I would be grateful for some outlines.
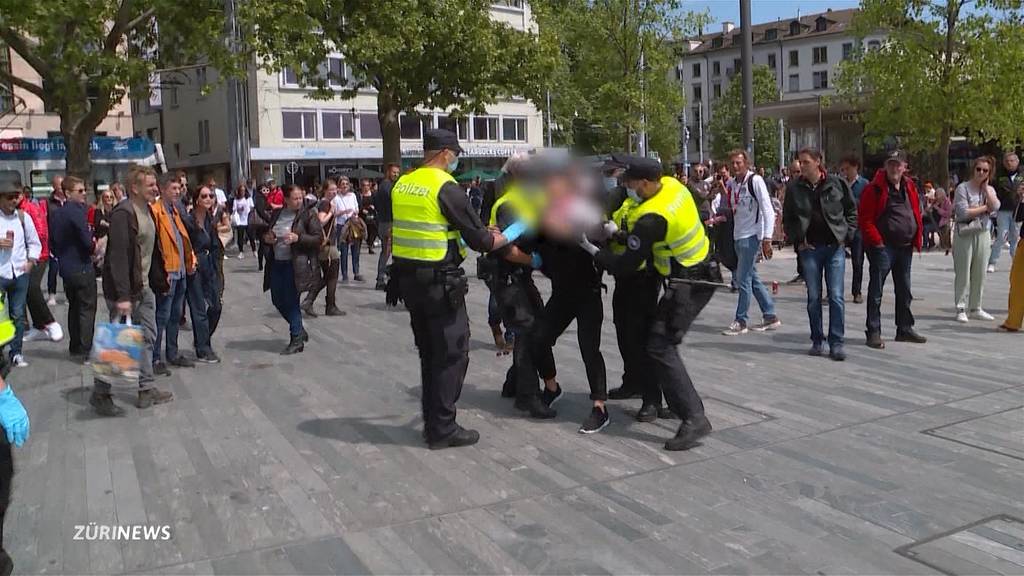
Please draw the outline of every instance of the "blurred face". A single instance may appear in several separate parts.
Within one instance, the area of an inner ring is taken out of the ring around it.
[[[114,193],[109,189],[101,194],[101,204],[106,207],[112,207],[115,201]]]
[[[150,203],[156,200],[159,195],[159,187],[155,175],[142,175],[136,182],[133,190],[133,194],[140,196],[146,203]]]
[[[789,169],[791,177],[799,177],[801,173],[801,169],[799,160],[794,160],[790,165]]]
[[[992,168],[990,164],[986,161],[980,161],[975,163],[973,171],[973,180],[976,182],[983,182],[989,179]]]
[[[707,175],[707,169],[703,165],[699,165],[694,168],[693,172],[695,177],[699,179],[704,179]]]
[[[1020,162],[1019,158],[1017,154],[1009,154],[1004,157],[1004,165],[1008,172],[1016,172],[1019,166]]]
[[[70,201],[84,204],[86,201],[86,196],[84,183],[78,183],[70,190],[65,190],[66,197]]]
[[[338,194],[347,194],[351,192],[351,182],[346,178],[344,178],[338,182]]]
[[[294,188],[290,190],[287,199],[287,207],[292,210],[299,210],[302,206],[304,195],[303,191],[299,188]]]
[[[895,184],[901,181],[907,170],[907,166],[906,163],[898,160],[891,160],[886,162],[885,167],[886,174],[889,182]]]
[[[264,186],[260,188],[260,193],[265,196],[269,195],[270,191],[270,187]]]
[[[201,188],[197,197],[197,206],[208,211],[212,210],[216,200],[215,195],[209,188],[205,186]]]
[[[855,180],[858,175],[858,171],[857,167],[844,161],[841,165],[841,170],[845,178],[849,181]]]
[[[724,165],[720,165],[717,170],[716,177],[720,180],[724,180],[728,179],[729,175],[729,168]]]
[[[337,184],[333,182],[329,182],[326,187],[324,193],[324,199],[328,200],[332,200],[336,196],[338,192],[338,188]]]
[[[115,203],[120,201],[124,196],[124,188],[120,185],[113,185],[110,189],[113,195],[114,201]]]
[[[746,157],[740,153],[730,158],[729,166],[733,176],[741,176],[746,173],[748,169],[748,165]]]
[[[176,202],[180,200],[181,194],[181,184],[175,181],[172,181],[167,184],[162,192],[162,195],[165,201],[172,202]]]
[[[62,192],[62,184],[64,179],[63,176],[54,176],[51,182],[52,188],[55,193],[59,193]]]
[[[398,179],[400,175],[400,170],[398,166],[390,166],[387,171],[387,178],[393,181]]]
[[[816,181],[820,176],[821,162],[809,154],[804,153],[799,155],[798,159],[800,166],[800,172],[806,179]]]
[[[14,212],[21,196],[20,192],[15,192],[13,193],[6,193],[0,194],[0,210],[8,214],[10,214]]]
[[[367,180],[362,180],[360,183],[360,191],[362,195],[366,196],[372,194],[372,185],[371,181]]]

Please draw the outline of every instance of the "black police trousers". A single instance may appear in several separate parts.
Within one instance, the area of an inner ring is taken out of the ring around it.
[[[427,280],[412,273],[403,272],[397,279],[401,296],[410,314],[412,328],[421,364],[421,405],[427,440],[431,442],[446,438],[457,430],[456,417],[456,405],[461,393],[469,362],[469,347],[470,329],[464,298],[451,298],[445,283],[441,278]]]
[[[590,400],[607,400],[607,385],[606,368],[603,356],[600,350],[601,334],[604,315],[601,288],[599,284],[595,286],[566,286],[553,285],[552,293],[544,308],[538,345],[549,352],[575,318],[577,325],[577,339],[591,392]],[[540,372],[543,379],[555,376],[553,369],[551,373]]]
[[[658,309],[658,299],[663,279],[658,275],[646,272],[639,273],[616,279],[613,295],[613,320],[616,332],[618,346],[623,363],[622,388],[632,393],[640,392],[643,396],[643,404],[662,405],[662,394],[653,373],[653,368],[646,350],[650,330]]]
[[[543,300],[529,272],[517,272],[501,277],[497,277],[492,289],[498,305],[500,315],[507,328],[512,329],[515,334],[513,353],[513,363],[506,376],[506,390],[514,386],[516,398],[526,398],[541,394],[540,376],[549,377],[555,375],[555,363],[551,347],[541,345],[541,318],[544,308]]]

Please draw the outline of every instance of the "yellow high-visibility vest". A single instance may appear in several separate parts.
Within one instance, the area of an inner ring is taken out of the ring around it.
[[[491,208],[489,222],[489,226],[497,226],[497,216],[499,208],[507,202],[512,207],[518,220],[522,220],[531,229],[536,229],[539,220],[538,205],[543,197],[543,193],[535,193],[536,195],[528,197],[523,188],[517,183],[513,183],[507,186],[503,195],[496,200]]]
[[[616,225],[628,236],[638,220],[645,215],[655,213],[665,218],[667,225],[665,237],[653,245],[653,260],[656,270],[665,277],[671,273],[671,260],[675,259],[682,267],[691,267],[703,261],[707,256],[710,246],[695,203],[690,192],[682,183],[673,177],[666,176],[661,179],[661,188],[657,194],[639,204],[629,197],[613,215]],[[620,254],[625,253],[626,245],[620,242],[614,242],[611,247],[613,253]],[[647,263],[642,263],[640,269],[645,267]]]
[[[393,256],[402,259],[426,262],[440,262],[446,258],[450,241],[456,241],[461,255],[465,257],[465,249],[458,231],[452,228],[441,210],[438,198],[442,186],[456,179],[440,168],[422,167],[398,179],[392,190],[393,224],[392,228]]]
[[[6,302],[6,297],[0,296],[0,347],[7,345],[15,338],[16,331],[16,327],[8,312]]]

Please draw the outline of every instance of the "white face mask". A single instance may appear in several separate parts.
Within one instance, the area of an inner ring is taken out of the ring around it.
[[[458,168],[459,164],[459,158],[455,157],[453,161],[447,164],[447,172],[452,173]]]
[[[643,199],[642,199],[634,188],[626,188],[627,196],[637,203],[642,203]]]

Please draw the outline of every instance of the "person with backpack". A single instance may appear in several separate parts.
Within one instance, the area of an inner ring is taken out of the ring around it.
[[[42,247],[41,242],[31,217],[17,208],[21,191],[16,187],[6,187],[0,191],[0,289],[9,308],[9,314],[16,327],[16,333],[10,345],[10,360],[13,365],[20,368],[29,366],[22,354],[23,339],[26,325],[26,302],[31,271],[38,261]]]
[[[735,319],[722,334],[733,336],[748,333],[748,313],[751,295],[756,299],[762,312],[763,321],[752,329],[762,332],[777,329],[782,324],[775,312],[774,301],[769,291],[762,282],[756,270],[756,263],[759,255],[767,259],[772,258],[772,239],[774,228],[775,216],[767,186],[763,178],[750,170],[748,158],[745,151],[737,149],[730,152],[729,157],[733,176],[729,183],[725,202],[727,211],[732,213],[734,243],[736,256],[736,269],[734,273],[733,284],[739,292]]]

